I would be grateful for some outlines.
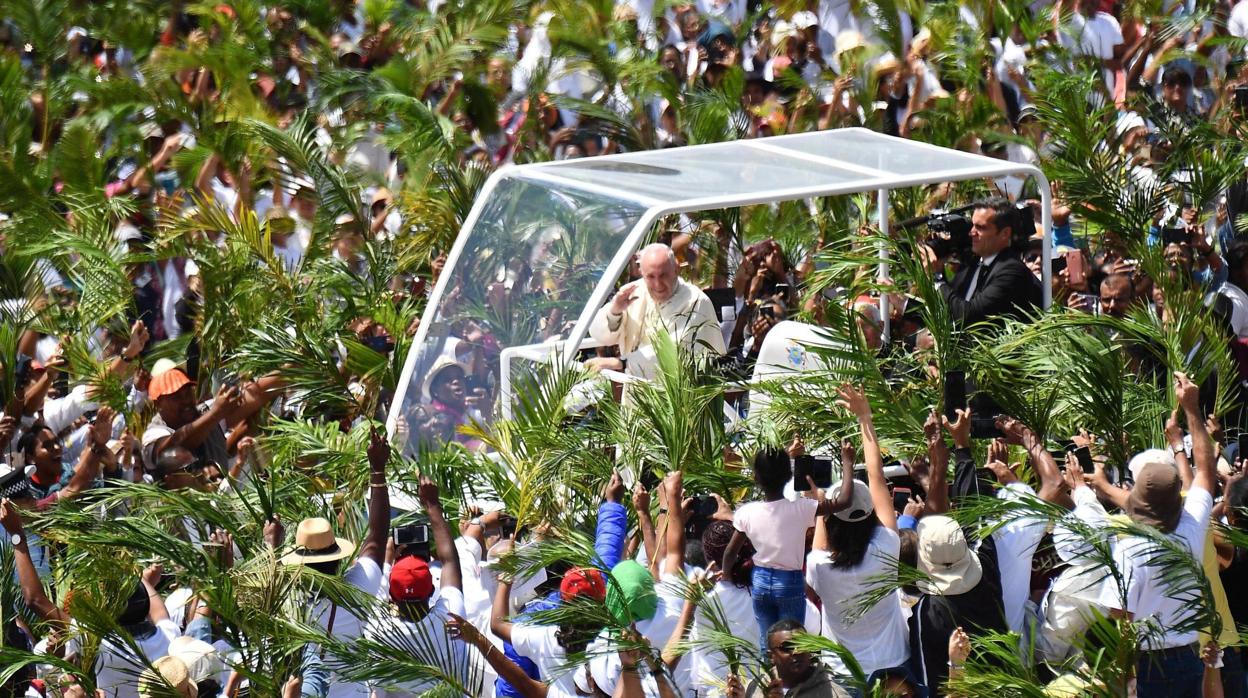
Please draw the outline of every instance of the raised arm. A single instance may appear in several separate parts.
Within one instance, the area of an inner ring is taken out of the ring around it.
[[[665,489],[669,509],[665,532],[666,548],[662,567],[660,569],[660,580],[662,575],[683,573],[685,549],[685,517],[683,503],[683,476],[681,471],[677,470],[667,474],[662,485]]]
[[[371,559],[380,567],[383,561],[390,524],[390,504],[385,469],[390,457],[391,450],[385,433],[374,428],[368,450],[368,457],[370,473],[369,482],[370,495],[369,502],[369,526],[366,538],[360,549],[359,556]]]
[[[597,565],[604,570],[610,570],[621,560],[627,531],[627,512],[621,501],[626,493],[626,489],[618,472],[614,472],[603,491],[603,502],[599,505],[594,544]]]
[[[897,526],[896,516],[883,467],[882,455],[875,430],[870,405],[864,392],[849,385],[840,386],[838,404],[852,412],[858,419],[862,435],[864,461],[868,477],[868,484],[875,513],[881,524],[890,529],[896,530]]]
[[[1177,371],[1174,375],[1176,395],[1185,414],[1191,439],[1195,471],[1192,484],[1192,488],[1200,488],[1209,493],[1213,493],[1217,478],[1213,443],[1206,427],[1204,415],[1200,412],[1199,401],[1199,387],[1183,373]]]
[[[530,677],[516,664],[502,652],[497,650],[491,642],[474,626],[470,622],[455,614],[448,614],[447,629],[451,637],[457,638],[478,649],[486,661],[501,678],[517,689],[522,698],[544,698],[547,694],[547,685]]]
[[[0,524],[10,536],[18,536],[17,542],[13,547],[16,570],[24,601],[27,607],[38,616],[46,621],[67,624],[70,618],[48,598],[31,559],[21,516],[17,508],[8,498],[0,500]]]
[[[954,499],[975,495],[990,496],[994,493],[992,485],[986,480],[980,477],[977,471],[971,450],[971,434],[972,413],[970,409],[959,409],[953,422],[942,416],[942,422],[951,435],[955,448]]]
[[[136,320],[131,329],[127,345],[113,360],[110,365],[110,373],[119,378],[124,378],[129,372],[147,344],[150,337],[147,327],[142,320]]]
[[[163,599],[158,592],[156,588],[163,571],[161,565],[154,564],[146,567],[141,576],[141,581],[149,598],[149,606],[148,619],[154,624],[171,619]]]
[[[638,520],[638,526],[647,555],[652,556],[657,552],[657,538],[655,526],[650,510],[651,497],[639,477],[633,492],[633,504]]]
[[[1179,410],[1177,409],[1171,413],[1166,422],[1164,429],[1167,445],[1174,457],[1179,472],[1182,490],[1187,491],[1193,485],[1193,474],[1191,464],[1188,460],[1183,440],[1183,431],[1179,421]]]
[[[419,486],[419,496],[428,518],[430,530],[434,540],[436,552],[441,565],[440,587],[462,589],[462,572],[459,556],[450,525],[446,520],[440,503],[438,486],[430,479],[422,474]]]
[[[191,450],[203,444],[214,427],[234,409],[239,397],[238,388],[224,385],[218,392],[211,407],[193,421],[177,429],[162,441],[153,452],[157,453],[173,446],[182,446]]]
[[[1037,495],[1043,500],[1068,506],[1072,505],[1064,495],[1063,478],[1057,463],[1045,447],[1044,442],[1029,428],[1020,421],[1011,417],[1002,417],[997,419],[997,425],[1009,443],[1023,446],[1027,451],[1029,460],[1040,481],[1040,485]]]
[[[499,578],[493,602],[490,623],[490,628],[494,635],[507,642],[511,642],[513,623],[510,619],[510,594],[512,583],[510,579]]]
[[[99,477],[101,464],[107,455],[107,444],[111,435],[115,412],[106,406],[100,408],[88,434],[88,447],[83,450],[78,464],[70,480],[58,494],[57,500],[62,501],[72,499],[88,489]]]
[[[928,456],[928,468],[926,481],[921,483],[926,493],[926,511],[933,514],[943,514],[949,511],[948,469],[949,461],[949,449],[943,438],[940,419],[934,410],[923,424]]]

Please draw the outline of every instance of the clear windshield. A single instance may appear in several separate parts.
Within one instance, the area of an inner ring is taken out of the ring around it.
[[[544,348],[566,338],[613,259],[623,253],[625,239],[646,210],[636,203],[512,176],[499,180],[467,235],[460,255],[444,271],[448,282],[435,307],[426,311],[427,332],[421,345],[413,348],[415,362],[408,381],[400,387],[400,408],[394,416],[397,436],[411,454],[421,439],[445,441],[453,438],[473,445],[470,438],[456,434],[456,427],[474,420],[487,424],[501,414],[500,362],[511,355],[540,353]]]

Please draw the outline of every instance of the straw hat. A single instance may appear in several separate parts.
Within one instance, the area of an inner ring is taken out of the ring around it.
[[[430,402],[432,399],[432,387],[442,372],[452,368],[457,368],[461,370],[466,377],[469,372],[467,366],[453,358],[441,354],[437,359],[427,375],[422,385],[422,397],[425,402]]]
[[[309,564],[343,559],[350,556],[355,550],[355,544],[345,539],[334,536],[330,523],[327,519],[318,517],[302,520],[297,529],[295,539],[295,549],[282,558],[282,563],[289,565]]]
[[[139,695],[145,698],[170,695],[170,688],[173,693],[184,698],[198,698],[197,686],[191,681],[186,664],[181,659],[171,656],[165,656],[153,662],[151,669],[147,669],[140,675],[137,688]]]
[[[853,30],[845,30],[837,33],[835,44],[835,55],[839,56],[844,53],[851,50],[864,47],[868,45],[863,36],[860,32]]]

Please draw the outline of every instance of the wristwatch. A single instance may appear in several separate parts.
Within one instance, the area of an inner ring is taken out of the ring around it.
[[[469,520],[469,525],[479,526],[483,526],[483,523],[481,517],[474,517]]]
[[[13,533],[10,537],[10,542],[13,547],[16,547],[22,543],[23,539],[22,534],[18,533]]]
[[[1181,444],[1175,444],[1170,446],[1171,451],[1174,455],[1178,455],[1186,452],[1185,445]]]

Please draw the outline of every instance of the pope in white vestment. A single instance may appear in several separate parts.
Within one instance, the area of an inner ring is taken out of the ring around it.
[[[642,279],[625,285],[606,306],[599,310],[588,330],[592,338],[604,345],[619,345],[620,357],[626,360],[626,373],[648,379],[655,362],[655,355],[650,341],[658,327],[664,327],[678,344],[696,353],[712,352],[722,355],[725,351],[723,336],[711,301],[699,288],[679,278],[675,256],[667,245],[656,243],[642,250],[640,261]]]

